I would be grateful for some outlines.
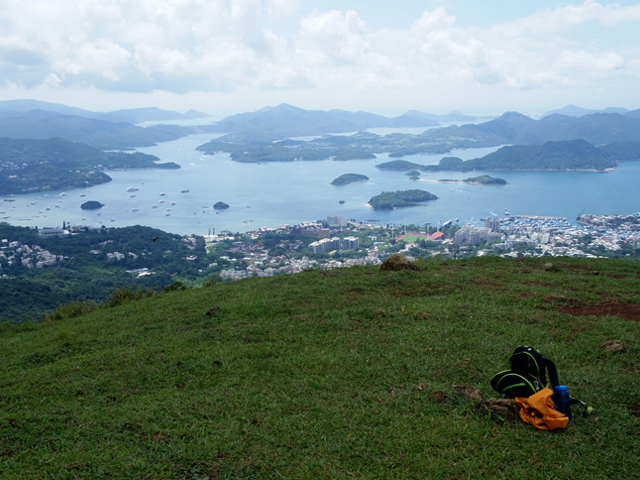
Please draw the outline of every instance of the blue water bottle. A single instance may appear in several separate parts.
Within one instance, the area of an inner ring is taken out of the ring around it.
[[[567,386],[562,385],[554,387],[554,395],[553,399],[556,405],[558,411],[564,413],[570,420],[572,417],[570,403],[570,398]]]

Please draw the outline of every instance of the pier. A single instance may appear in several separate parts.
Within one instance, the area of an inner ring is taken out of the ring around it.
[[[540,220],[561,220],[566,221],[569,219],[566,217],[561,217],[545,216],[525,215],[517,215],[514,217],[518,218],[522,218]]]

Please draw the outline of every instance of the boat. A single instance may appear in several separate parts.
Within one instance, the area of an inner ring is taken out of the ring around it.
[[[135,194],[131,194],[130,197],[131,198],[133,198],[137,196]]]
[[[183,190],[181,190],[181,193],[189,193],[189,190],[187,189]]]
[[[164,196],[167,194],[164,192],[162,192],[158,195],[160,196]]]
[[[131,186],[126,189],[127,193],[128,192],[138,191],[139,189],[139,188],[132,186]]]
[[[175,200],[174,202],[173,200],[171,203],[172,206],[176,204]]]

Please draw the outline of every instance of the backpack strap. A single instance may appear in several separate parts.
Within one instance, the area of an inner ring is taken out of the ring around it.
[[[549,374],[549,380],[552,387],[556,387],[556,386],[560,385],[556,365],[548,358],[540,355],[544,362],[544,366]],[[544,375],[543,380],[544,382]]]

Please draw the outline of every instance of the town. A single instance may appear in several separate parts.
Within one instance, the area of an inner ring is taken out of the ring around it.
[[[577,226],[569,222],[567,218],[519,215],[481,219],[480,225],[467,224],[462,226],[451,220],[436,228],[428,223],[420,225],[379,224],[346,219],[338,216],[329,216],[326,220],[295,225],[284,225],[278,228],[263,228],[245,233],[222,232],[205,236],[206,258],[198,258],[198,251],[182,258],[185,263],[194,262],[198,263],[198,274],[204,278],[212,275],[222,280],[235,280],[255,276],[259,277],[298,272],[311,268],[331,269],[359,265],[377,265],[393,253],[402,253],[411,260],[422,258],[450,259],[488,255],[517,257],[522,256],[622,257],[639,259],[640,212],[633,215],[621,216],[617,215],[601,216],[586,214],[579,216]],[[26,244],[16,240],[1,238],[0,243],[0,277],[9,278],[3,270],[15,264],[31,269],[45,268],[68,261],[69,256],[52,253],[38,244]],[[61,228],[40,229],[37,234],[41,239],[64,237],[71,234],[80,234],[89,227],[65,226]],[[144,251],[104,251],[106,259],[115,263],[146,256]],[[138,277],[154,275],[153,267],[149,265],[127,271]],[[97,256],[111,242],[107,240],[87,251]],[[183,241],[188,249],[195,250],[196,238],[183,236]]]
[[[453,221],[445,222],[442,227],[407,225],[380,225],[364,222],[348,221],[341,217],[329,216],[326,221],[295,226],[285,225],[276,229],[263,229],[245,234],[210,235],[206,237],[207,246],[214,246],[222,242],[232,242],[231,252],[244,254],[238,265],[220,271],[221,278],[234,280],[255,276],[267,276],[284,273],[294,273],[310,268],[330,269],[358,265],[377,265],[393,253],[402,253],[411,260],[419,258],[437,258],[444,259],[491,255],[507,257],[530,256],[556,257],[561,256],[594,258],[601,257],[623,257],[636,259],[640,257],[640,213],[627,216],[606,216],[582,215],[579,226],[572,225],[567,218],[523,215],[483,219],[484,226],[454,225]],[[281,254],[273,256],[260,239],[269,234],[279,235],[284,239],[278,244]],[[315,239],[304,250],[302,240],[285,240],[292,235]],[[229,256],[221,257],[233,261]]]

